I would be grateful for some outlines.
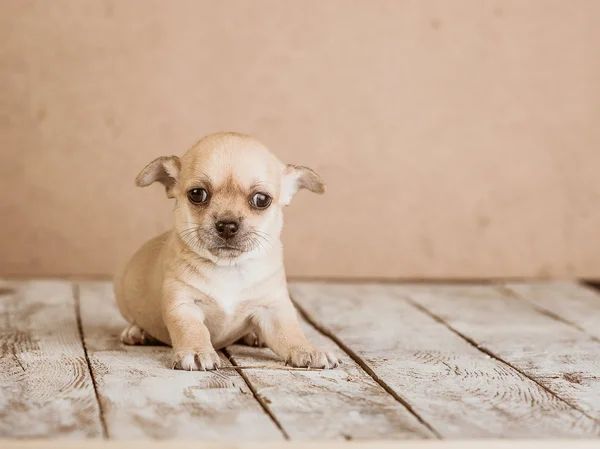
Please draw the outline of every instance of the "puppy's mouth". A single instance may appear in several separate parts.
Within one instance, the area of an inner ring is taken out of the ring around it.
[[[222,245],[209,248],[210,253],[214,255],[214,256],[231,258],[236,257],[242,254],[244,250],[238,247],[231,245]]]

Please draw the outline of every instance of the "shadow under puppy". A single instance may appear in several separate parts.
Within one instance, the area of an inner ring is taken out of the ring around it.
[[[180,158],[174,156],[158,158],[145,167],[136,179],[136,185],[144,187],[158,181],[164,185],[168,197],[175,199],[175,223],[171,230],[152,239],[141,247],[115,279],[115,293],[120,312],[130,324],[120,336],[125,344],[143,344],[156,339],[173,347],[173,367],[186,370],[217,369],[221,360],[215,351],[242,339],[249,343],[263,342],[279,356],[294,366],[329,368],[339,365],[335,354],[314,347],[306,338],[300,327],[296,311],[290,299],[287,287],[280,236],[283,224],[283,207],[289,204],[294,194],[304,188],[316,193],[325,193],[324,181],[309,168],[283,164],[259,141],[249,136],[232,133],[218,133],[203,138]]]

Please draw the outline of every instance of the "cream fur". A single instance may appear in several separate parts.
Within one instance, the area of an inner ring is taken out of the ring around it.
[[[280,237],[283,221],[282,209],[300,187],[322,194],[326,188],[321,178],[308,168],[283,164],[258,141],[250,136],[232,133],[218,133],[203,138],[180,159],[175,156],[158,158],[143,169],[135,182],[142,187],[157,181],[164,184],[168,197],[175,199],[175,223],[173,229],[152,239],[140,248],[115,278],[115,293],[120,312],[131,325],[122,333],[122,342],[129,344],[151,343],[155,339],[173,346],[173,367],[191,370],[218,368],[220,361],[216,351],[242,338],[248,342],[263,342],[291,365],[328,368],[336,366],[339,361],[334,354],[314,347],[305,337],[299,325],[297,314],[288,295]],[[241,220],[239,250],[219,249],[220,241],[214,230],[214,221],[225,216]],[[253,209],[249,201],[255,191],[268,193],[273,201],[264,212]],[[188,198],[188,190],[201,187],[211,191],[210,199],[205,206],[194,205]]]

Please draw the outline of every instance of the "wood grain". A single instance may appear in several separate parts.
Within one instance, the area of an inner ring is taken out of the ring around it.
[[[302,325],[307,336],[314,344],[337,351],[341,358],[342,364],[338,369],[322,371],[280,371],[257,369],[244,370],[245,375],[259,395],[267,404],[291,439],[318,440],[339,438],[348,440],[363,439],[396,439],[433,437],[432,433],[378,384],[334,343],[305,322]],[[236,364],[249,366],[258,365],[282,366],[282,362],[269,349],[235,345],[227,350]]]
[[[502,289],[479,286],[441,286],[425,288],[422,292],[412,291],[410,298],[430,311],[466,337],[474,340],[484,349],[491,352],[533,378],[565,401],[584,411],[600,422],[600,343],[574,327],[539,312],[528,303],[512,295],[503,294]],[[582,420],[578,425],[587,428],[586,420]],[[600,435],[599,429],[592,429],[592,434]]]
[[[292,295],[313,320],[333,335],[371,370],[378,379],[407,401],[419,415],[443,436],[451,438],[496,437],[526,438],[553,437],[577,437],[598,435],[597,423],[504,363],[488,356],[427,314],[408,303],[403,297],[411,292],[411,288],[374,285],[351,285],[296,283],[291,285]],[[447,302],[446,307],[462,314],[465,323],[477,315],[478,303],[470,303],[468,308]],[[498,326],[498,331],[503,332],[502,326]],[[513,327],[508,320],[507,328]]]
[[[80,337],[75,311],[72,288],[70,283],[57,281],[25,281],[21,282],[3,282],[0,294],[0,437],[5,438],[43,437],[60,439],[67,438],[102,438],[102,431],[98,405]]]
[[[563,282],[521,283],[509,283],[504,285],[508,290],[537,306],[539,310],[557,319],[562,320],[600,340],[600,294],[592,288],[573,282]]]
[[[111,283],[102,282],[87,282],[80,285],[81,316],[85,341],[96,382],[104,418],[110,439],[198,439],[202,441],[263,441],[283,439],[283,435],[271,419],[263,410],[242,378],[236,371],[226,370],[215,372],[187,372],[172,370],[169,366],[171,348],[164,346],[126,346],[120,343],[119,335],[125,325],[114,303]]]
[[[385,441],[317,441],[256,442],[216,443],[178,440],[180,441],[86,441],[84,448],[89,449],[169,449],[175,447],[182,449],[309,449],[479,449],[483,448],[488,449],[598,449],[598,441],[582,440],[516,440],[512,439],[498,440],[461,440],[457,441],[423,440]],[[67,442],[59,442],[51,440],[20,441],[8,440],[0,440],[0,446],[4,449],[78,449],[82,447],[81,443]]]

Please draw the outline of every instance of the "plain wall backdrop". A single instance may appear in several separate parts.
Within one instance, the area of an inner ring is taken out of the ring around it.
[[[145,240],[170,227],[172,206],[160,187],[134,188],[134,177],[153,157],[182,153],[204,134],[222,130],[245,132],[259,137],[286,162],[311,166],[328,181],[329,193],[322,197],[301,192],[288,209],[284,234],[288,273],[295,277],[481,278],[494,277],[600,277],[600,2],[595,0],[427,0],[191,1],[125,0],[3,0],[0,7],[0,275],[109,275]]]

